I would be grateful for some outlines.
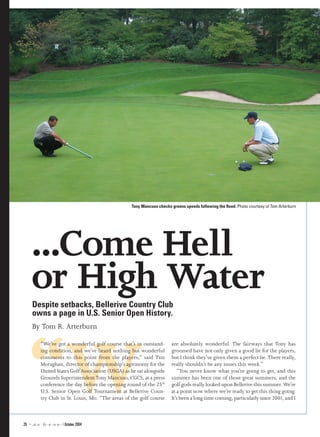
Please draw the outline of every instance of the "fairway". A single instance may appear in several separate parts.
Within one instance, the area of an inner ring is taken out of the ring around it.
[[[318,128],[320,116],[320,105],[296,106],[277,105],[307,99],[320,91],[320,77],[319,73],[276,68],[235,68],[155,62],[132,62],[77,70],[60,70],[40,73],[18,81],[10,81],[10,143],[9,148],[10,200],[17,202],[163,202],[320,201],[319,169],[320,155]],[[257,111],[261,119],[270,123],[281,138],[280,146],[273,165],[262,167],[251,153],[242,153],[242,144],[252,135],[253,130],[242,117],[250,110]],[[55,159],[44,158],[32,143],[36,126],[50,115],[60,118],[55,130],[72,145],[93,156],[93,160],[68,147],[57,149]],[[216,90],[257,104],[230,103],[180,95],[186,91]],[[243,160],[253,164],[252,171],[240,172],[235,161]]]

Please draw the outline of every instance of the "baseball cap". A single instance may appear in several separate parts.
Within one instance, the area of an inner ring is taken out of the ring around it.
[[[245,119],[252,118],[257,119],[258,117],[258,116],[257,112],[248,112],[248,114],[243,118]]]

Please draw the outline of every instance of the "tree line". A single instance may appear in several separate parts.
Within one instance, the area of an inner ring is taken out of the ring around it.
[[[320,68],[320,9],[230,9],[25,9],[9,9],[10,74],[16,74],[25,69],[32,73],[38,72],[42,64],[62,66],[98,65],[136,60],[160,59],[175,62],[184,62],[210,64],[228,62],[254,65],[267,62],[277,65],[285,64],[305,68]]]

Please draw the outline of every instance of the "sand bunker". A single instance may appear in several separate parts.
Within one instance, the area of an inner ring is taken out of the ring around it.
[[[216,91],[191,91],[180,94],[186,96],[196,97],[226,102],[237,103],[251,104],[260,105],[267,105],[267,104],[255,102],[251,102],[229,95]],[[303,101],[287,103],[283,104],[271,104],[274,105],[279,105],[283,106],[292,105],[320,105],[320,93],[318,93],[313,96]]]

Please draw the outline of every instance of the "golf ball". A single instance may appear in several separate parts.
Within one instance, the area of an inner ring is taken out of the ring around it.
[[[237,159],[236,161],[235,159],[235,163],[238,163]]]

